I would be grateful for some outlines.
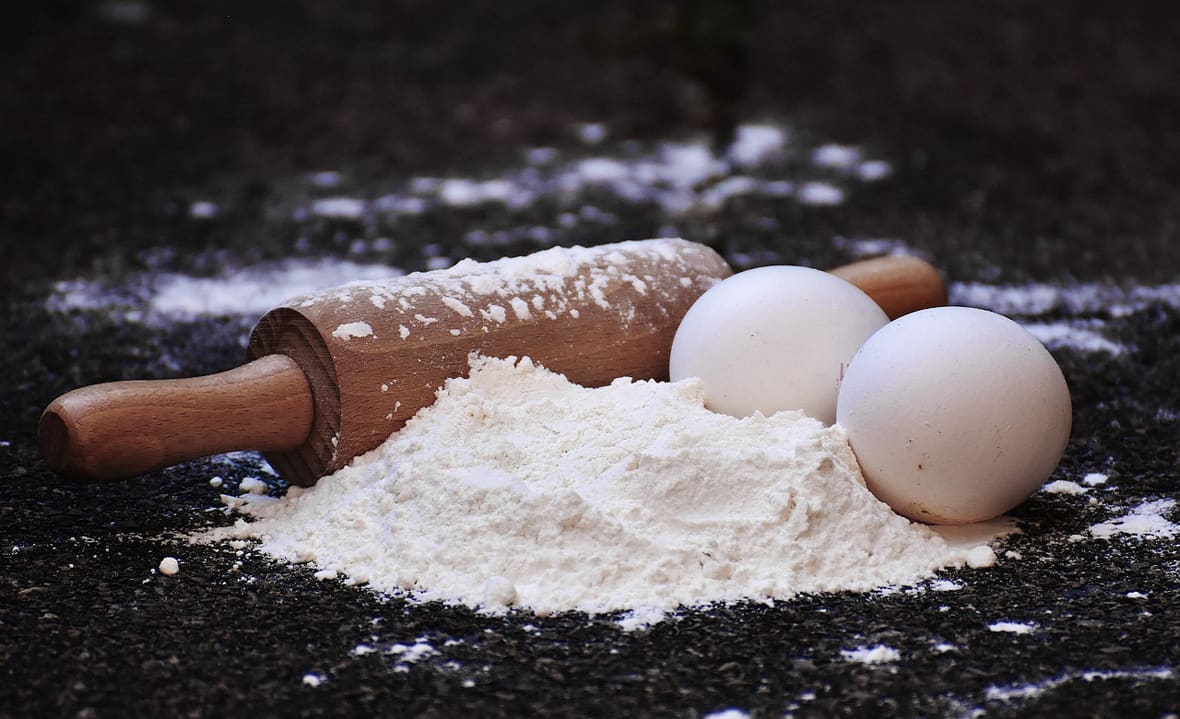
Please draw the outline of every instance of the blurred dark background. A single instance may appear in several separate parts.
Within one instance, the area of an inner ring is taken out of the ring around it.
[[[568,143],[570,123],[591,120],[609,125],[613,137],[641,139],[707,131],[721,143],[738,119],[776,118],[820,129],[829,140],[885,146],[901,180],[857,205],[857,216],[811,218],[810,233],[903,236],[920,245],[999,243],[1013,250],[1035,242],[1043,272],[1062,262],[1073,272],[1094,275],[1113,268],[1152,273],[1156,254],[1175,239],[1180,178],[1180,9],[1168,2],[808,2],[461,2],[148,2],[141,1],[23,3],[5,10],[0,51],[0,241],[9,249],[5,284],[47,271],[82,272],[117,243],[128,257],[158,242],[209,242],[167,212],[169,198],[231,177],[243,222],[266,204],[270,178],[286,173],[345,167],[357,178],[399,177],[422,171],[468,171],[506,161],[524,146]],[[1099,244],[1122,245],[1122,252],[1096,259]]]

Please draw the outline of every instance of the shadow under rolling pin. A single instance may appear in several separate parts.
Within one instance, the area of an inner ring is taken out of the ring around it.
[[[108,480],[138,475],[196,457],[236,450],[260,450],[285,480],[307,486],[378,446],[421,408],[430,405],[446,379],[466,374],[471,353],[500,357],[525,356],[583,386],[603,386],[617,378],[666,379],[671,342],[679,322],[698,296],[732,272],[722,258],[706,246],[681,240],[645,240],[582,248],[557,248],[487,263],[463,262],[449,269],[350,285],[291,300],[263,316],[251,334],[244,366],[217,374],[187,379],[113,382],[77,389],[59,397],[41,415],[38,439],[49,466],[59,473],[87,480]],[[931,265],[913,257],[885,257],[846,265],[831,271],[866,291],[892,317],[946,302],[945,284]]]

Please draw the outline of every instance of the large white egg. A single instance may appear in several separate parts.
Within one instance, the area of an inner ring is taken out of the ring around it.
[[[1038,340],[1012,320],[992,312],[964,307],[944,307],[919,311],[892,322],[870,338],[852,360],[839,390],[837,420],[845,428],[870,490],[900,514],[919,521],[938,524],[963,524],[992,518],[1020,504],[1050,476],[1066,448],[1072,422],[1070,393],[1059,366]]]
[[[842,371],[865,340],[889,321],[879,306],[856,286],[825,272],[799,266],[769,266],[734,274],[708,290],[689,308],[675,335],[670,356],[670,376],[673,381],[689,377],[701,377],[707,408],[741,418],[759,411],[766,416],[782,410],[799,410],[830,425],[835,419],[836,399]]]

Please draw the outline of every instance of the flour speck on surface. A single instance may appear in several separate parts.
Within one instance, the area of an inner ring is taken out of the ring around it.
[[[1056,480],[1046,484],[1041,488],[1041,492],[1053,494],[1076,495],[1084,494],[1089,491],[1089,487],[1084,487],[1075,482],[1068,480]]]
[[[989,568],[995,565],[997,558],[995,551],[989,546],[985,545],[979,545],[968,550],[966,557],[966,564],[971,568],[976,569]]]
[[[1032,623],[1005,621],[999,621],[989,624],[987,628],[993,632],[1008,633],[1020,635],[1029,634],[1036,630],[1037,625]]]
[[[868,664],[879,664],[895,662],[901,660],[901,654],[897,649],[883,645],[879,645],[872,647],[861,647],[851,650],[845,650],[840,653],[846,661]]]
[[[180,569],[178,560],[173,557],[165,557],[160,561],[158,568],[159,572],[167,576],[173,576],[179,573]]]
[[[729,708],[705,715],[704,719],[750,719],[750,714],[740,709],[734,708]]]
[[[355,338],[369,337],[373,335],[373,331],[371,326],[364,322],[354,322],[344,323],[336,327],[332,334],[335,338],[345,341]]]
[[[581,387],[527,360],[472,357],[470,377],[449,380],[436,401],[380,447],[308,489],[292,488],[284,499],[243,497],[239,511],[252,516],[203,535],[207,539],[256,538],[263,553],[367,582],[372,590],[470,606],[494,613],[511,606],[544,614],[572,609],[596,613],[629,609],[635,628],[655,621],[663,611],[740,600],[768,601],[806,592],[857,590],[919,582],[943,567],[962,566],[982,540],[953,541],[895,514],[867,490],[841,426],[828,427],[795,411],[738,419],[705,410],[698,380],[670,383],[621,379],[595,390]]]
[[[1106,484],[1109,478],[1108,475],[1100,473],[1088,473],[1083,478],[1083,483],[1086,485],[1091,487],[1096,486],[1100,486]]]

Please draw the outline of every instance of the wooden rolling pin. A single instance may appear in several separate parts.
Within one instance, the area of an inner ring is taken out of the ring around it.
[[[646,240],[583,248],[557,248],[488,263],[462,262],[447,270],[419,273],[383,281],[355,283],[310,296],[296,298],[262,316],[249,341],[246,365],[225,372],[191,379],[114,382],[76,389],[51,402],[40,419],[39,444],[52,470],[93,481],[134,476],[192,458],[234,450],[258,449],[287,481],[306,486],[380,444],[434,397],[446,379],[467,374],[469,355],[525,356],[585,386],[602,386],[623,375],[641,379],[666,379],[671,341],[681,319],[698,295],[732,272],[722,258],[705,246],[681,240]],[[887,258],[846,266],[850,279],[874,296],[899,298],[905,310],[945,303],[945,288],[937,273],[917,259]]]

